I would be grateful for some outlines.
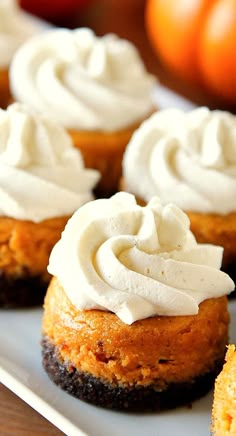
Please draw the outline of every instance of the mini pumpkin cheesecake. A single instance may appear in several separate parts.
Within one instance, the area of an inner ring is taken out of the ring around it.
[[[75,147],[80,149],[87,167],[97,169],[102,174],[97,189],[100,195],[109,195],[117,190],[121,172],[121,163],[124,150],[132,134],[142,121],[153,112],[154,106],[152,94],[157,80],[148,73],[137,50],[131,42],[119,38],[113,34],[97,37],[91,29],[81,28],[76,30],[58,29],[36,36],[19,49],[11,66],[11,90],[16,101],[27,103],[33,109],[44,113],[53,118],[67,129],[73,141]]]
[[[142,204],[146,203],[155,195],[159,195],[163,203],[173,202],[187,213],[190,219],[192,231],[198,242],[224,246],[223,269],[228,272],[235,270],[236,252],[236,116],[224,111],[211,111],[206,108],[199,108],[186,113],[177,109],[168,109],[160,111],[149,118],[134,134],[125,152],[123,163],[123,178],[121,182],[121,188],[134,194]]]
[[[79,398],[100,406],[124,410],[160,410],[186,404],[208,392],[223,364],[228,335],[229,316],[226,296],[234,287],[232,280],[220,270],[223,251],[221,247],[198,244],[190,230],[188,217],[173,204],[162,206],[158,198],[154,197],[146,207],[139,206],[132,195],[121,192],[107,200],[101,199],[88,203],[79,209],[68,222],[60,240],[53,249],[50,257],[48,270],[54,277],[50,284],[45,298],[42,337],[43,365],[50,378],[63,389]]]
[[[94,197],[92,191],[100,175],[94,170],[85,169],[80,152],[74,148],[69,137],[63,128],[41,116],[32,114],[30,109],[24,105],[15,103],[4,110],[0,110],[0,307],[22,307],[42,303],[50,277],[47,268],[48,261],[51,250],[60,237],[68,219],[77,208]]]
[[[235,346],[231,344],[228,346],[228,350],[226,356],[226,361],[223,368],[221,372],[218,376],[215,383],[214,398],[213,402],[212,419],[212,436],[234,436],[236,433],[236,410],[235,406],[236,398],[236,357]]]
[[[12,97],[11,97],[9,81],[9,67],[13,57],[18,48],[28,39],[34,35],[42,31],[41,27],[34,21],[27,16],[20,8],[16,0],[1,0],[0,5],[0,50],[1,54],[0,59],[0,106],[5,109],[10,102]]]

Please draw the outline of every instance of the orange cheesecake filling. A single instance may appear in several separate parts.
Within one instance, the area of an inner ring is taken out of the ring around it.
[[[212,415],[212,431],[214,436],[236,436],[236,354],[234,345],[229,345],[228,350],[226,354],[226,363],[225,363],[222,371],[216,379]]]
[[[14,276],[21,276],[28,272],[33,276],[42,275],[42,278],[49,279],[49,274],[47,268],[49,256],[52,249],[55,244],[60,238],[62,232],[69,217],[61,217],[44,220],[38,223],[35,223],[31,221],[21,220],[5,217],[0,217],[0,270],[7,274]]]
[[[223,358],[228,337],[229,314],[227,308],[227,297],[206,300],[200,304],[198,315],[189,316],[155,317],[137,321],[131,325],[125,325],[114,313],[96,310],[77,310],[70,302],[63,289],[54,277],[49,287],[45,301],[45,308],[43,322],[43,334],[57,347],[59,359],[81,371],[88,373],[107,382],[127,386],[147,386],[155,382],[162,389],[172,382],[177,383],[190,382],[198,376],[213,371]]]
[[[126,129],[116,132],[82,131],[68,130],[73,142],[74,146],[81,151],[84,161],[86,167],[96,169],[101,173],[101,179],[98,186],[99,191],[104,192],[115,192],[117,189],[119,179],[121,175],[121,165],[124,151],[134,131],[140,124],[135,124],[135,125]]]
[[[96,169],[101,172],[101,179],[98,185],[98,192],[105,193],[113,193],[118,190],[118,186],[122,171],[122,162],[124,151],[134,132],[144,120],[143,119],[126,128],[114,132],[92,131],[87,131],[68,129],[68,132],[72,139],[74,146],[81,151],[86,167]],[[145,119],[149,117],[157,108],[152,109]]]

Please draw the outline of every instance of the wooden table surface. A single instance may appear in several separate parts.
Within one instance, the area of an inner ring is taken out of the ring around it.
[[[59,436],[63,434],[55,427],[19,398],[4,386],[5,385],[0,384],[0,436],[29,436],[33,435],[38,436],[42,435],[53,436]]]
[[[208,95],[204,90],[200,90],[180,81],[164,70],[158,61],[149,44],[145,33],[143,20],[144,0],[94,0],[89,7],[69,21],[69,27],[84,26],[88,26],[94,29],[98,35],[109,32],[113,32],[134,42],[138,48],[149,71],[158,76],[162,83],[200,105],[208,105],[213,108],[223,108],[228,109]],[[4,386],[0,384],[0,436],[8,436],[19,435],[23,436],[38,435],[58,436],[63,434],[24,402],[20,399]]]

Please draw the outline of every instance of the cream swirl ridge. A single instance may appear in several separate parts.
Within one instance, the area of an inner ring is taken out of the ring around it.
[[[0,5],[0,54],[1,52],[0,60],[0,68],[8,68],[9,65],[14,54],[20,45],[27,39],[40,31],[40,28],[29,19],[17,5],[17,2],[14,0],[1,0]]]
[[[121,192],[109,199],[98,200],[88,203],[78,210],[68,222],[60,240],[53,249],[49,261],[48,271],[57,278],[72,303],[79,309],[93,309],[108,310],[115,313],[124,323],[131,324],[137,320],[156,315],[189,315],[198,313],[198,305],[205,299],[218,297],[231,292],[234,287],[232,280],[224,273],[220,271],[223,249],[217,246],[198,244],[190,230],[188,217],[176,206],[172,204],[162,206],[158,198],[154,197],[146,207],[137,206],[134,196]]]
[[[27,107],[18,103],[14,103],[5,110],[0,110],[0,215],[20,219],[32,220],[36,222],[49,218],[66,215],[70,215],[80,206],[93,198],[91,191],[94,187],[99,178],[99,172],[85,168],[82,157],[79,151],[73,147],[70,137],[63,128],[39,115],[32,115]]]
[[[127,190],[148,201],[154,195],[159,195],[163,203],[173,202],[186,211],[192,211],[206,213],[226,214],[236,210],[236,117],[228,112],[218,111],[211,111],[206,108],[199,108],[191,112],[185,113],[177,109],[169,109],[158,112],[149,118],[134,134],[125,152],[123,163],[123,173]],[[142,183],[138,183],[141,178]]]
[[[58,29],[39,35],[26,42],[18,51],[12,63],[10,73],[11,89],[16,100],[29,104],[33,109],[41,111],[52,116],[65,127],[78,130],[95,130],[110,131],[123,129],[141,120],[151,112],[153,105],[151,94],[156,80],[147,72],[141,59],[135,47],[129,42],[111,34],[98,38],[90,29],[82,28],[77,30]]]

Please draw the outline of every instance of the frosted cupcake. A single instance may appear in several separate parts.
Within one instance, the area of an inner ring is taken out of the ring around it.
[[[214,246],[198,244],[190,230],[188,217],[173,204],[162,206],[158,198],[154,197],[145,208],[138,206],[133,196],[127,193],[119,193],[109,199],[90,202],[79,209],[68,222],[60,240],[52,250],[48,270],[54,275],[47,292],[44,308],[43,329],[43,364],[48,374],[55,383],[77,397],[104,407],[129,410],[164,409],[187,403],[205,394],[210,388],[223,363],[228,335],[229,318],[226,295],[234,288],[234,282],[220,270],[223,248]]]
[[[14,307],[32,305],[41,302],[50,277],[47,271],[48,258],[52,248],[58,239],[70,215],[80,206],[93,198],[92,190],[99,178],[97,171],[85,169],[81,155],[73,146],[70,138],[61,127],[41,116],[31,115],[31,111],[23,105],[15,103],[6,110],[0,110],[0,273],[0,307]]]
[[[224,257],[223,264],[224,268],[234,267],[236,260],[236,117],[230,113],[219,111],[211,111],[206,108],[200,108],[187,113],[174,109],[163,110],[153,115],[141,126],[133,136],[126,150],[123,163],[123,189],[133,193],[142,201],[146,203],[151,199],[153,195],[158,195],[163,203],[173,202],[187,213],[191,222],[191,228],[198,241],[224,246]]]
[[[87,167],[99,169],[102,175],[99,186],[100,192],[108,194],[116,190],[121,173],[121,160],[126,145],[135,129],[153,110],[152,92],[156,81],[146,70],[142,61],[135,47],[129,42],[111,34],[103,37],[97,37],[90,29],[83,28],[75,30],[58,29],[40,35],[25,44],[17,53],[12,64],[10,76],[11,84],[11,90],[16,100],[27,103],[32,109],[42,112],[52,117],[61,124],[69,131],[74,143],[81,151]]]
[[[9,65],[15,52],[23,42],[41,29],[27,17],[18,6],[16,0],[0,0],[0,72],[0,107],[6,107],[11,97],[10,94],[8,74]]]

